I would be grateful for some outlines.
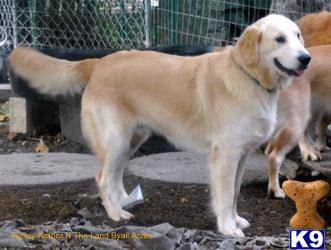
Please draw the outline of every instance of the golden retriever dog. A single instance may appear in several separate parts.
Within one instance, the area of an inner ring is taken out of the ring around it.
[[[97,157],[100,166],[96,179],[99,194],[109,217],[116,221],[130,219],[133,215],[122,208],[123,202],[128,195],[123,184],[123,171],[133,153],[148,137],[151,130],[164,135],[177,146],[184,149],[191,149],[208,155],[213,209],[217,219],[218,231],[225,235],[244,237],[242,229],[249,226],[248,221],[237,214],[237,200],[240,190],[240,185],[244,170],[243,163],[248,153],[266,141],[272,134],[276,124],[277,103],[280,90],[291,83],[294,78],[301,75],[309,64],[310,56],[305,48],[297,25],[286,17],[278,15],[269,15],[246,28],[236,45],[217,52],[194,57],[183,57],[148,51],[123,51],[112,54],[101,59],[93,59],[73,62],[50,57],[28,48],[18,48],[11,53],[8,60],[12,73],[26,80],[30,86],[45,94],[56,95],[79,92],[85,86],[82,97],[81,118],[83,133]]]
[[[331,69],[326,57],[330,55],[328,46],[308,49],[313,52],[312,67],[301,77],[295,80],[298,84],[294,84],[285,90],[280,94],[278,114],[279,120],[276,131],[272,139],[270,140],[265,152],[268,156],[268,173],[269,177],[268,190],[269,195],[278,198],[284,198],[285,196],[279,184],[278,175],[281,164],[286,154],[298,144],[303,161],[311,160],[314,161],[322,159],[320,152],[326,145],[326,128],[330,121],[331,117],[329,111],[331,106],[328,107],[327,96],[331,96],[329,90],[331,86],[328,86],[328,67]],[[297,21],[300,30],[306,47],[331,44],[331,13],[323,11],[323,12],[308,14]],[[316,142],[313,141],[312,134],[315,134],[315,128],[316,124],[318,125],[316,131]],[[313,98],[311,99],[311,90]]]

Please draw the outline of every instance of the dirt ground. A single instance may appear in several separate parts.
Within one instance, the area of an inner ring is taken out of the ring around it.
[[[132,176],[127,176],[126,181],[127,189],[132,190],[137,183],[141,184],[145,198],[144,204],[140,204],[129,210],[135,215],[134,219],[125,222],[115,223],[108,219],[98,198],[94,198],[90,196],[96,194],[95,182],[91,180],[78,183],[70,183],[62,185],[25,187],[7,187],[1,188],[0,195],[1,206],[0,213],[0,220],[13,219],[20,219],[29,224],[38,224],[56,220],[60,222],[68,222],[70,218],[79,216],[78,211],[85,207],[91,212],[90,219],[93,224],[105,223],[110,226],[115,227],[126,224],[144,226],[149,226],[166,222],[178,227],[214,230],[216,229],[215,219],[212,215],[209,200],[209,187],[204,185],[186,185],[157,182],[143,179]],[[293,203],[289,200],[271,200],[266,197],[266,185],[252,185],[242,189],[238,205],[240,215],[251,221],[251,227],[245,230],[247,236],[278,235],[285,232],[289,219],[295,212]],[[331,208],[328,203],[326,198],[319,205],[320,214],[329,221],[327,226],[331,226],[331,216],[329,212]]]
[[[61,185],[22,187],[0,187],[0,220],[21,219],[30,224],[37,224],[57,220],[63,223],[73,217],[82,216],[77,214],[79,210],[85,207],[91,212],[90,219],[94,224],[105,223],[114,227],[126,224],[146,226],[167,222],[178,227],[214,230],[216,229],[215,219],[211,212],[209,187],[204,185],[186,185],[158,182],[126,175],[125,182],[128,190],[132,190],[138,183],[142,186],[145,202],[130,210],[135,216],[132,220],[115,224],[107,218],[99,199],[90,198],[90,195],[96,195],[96,189],[94,179],[78,183],[69,183]],[[266,184],[245,186],[240,195],[238,204],[239,214],[250,221],[251,227],[245,230],[246,235],[250,236],[257,235],[278,235],[286,232],[290,217],[294,214],[295,208],[292,201],[287,199],[283,200],[268,199],[266,193]],[[33,152],[39,141],[40,136],[29,138],[18,134],[13,138],[8,132],[8,124],[0,123],[0,154],[29,152]],[[42,136],[44,142],[49,148],[51,152],[66,152],[89,153],[88,148],[66,139],[60,134]],[[331,195],[319,203],[320,214],[327,220],[327,226],[331,227]]]

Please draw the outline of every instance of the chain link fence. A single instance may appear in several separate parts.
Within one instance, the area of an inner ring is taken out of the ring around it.
[[[0,0],[1,1],[0,8],[0,55],[8,53],[14,42],[14,33],[15,25],[14,20],[15,20],[14,16],[13,7],[13,0]]]
[[[145,31],[144,12],[143,0],[44,0],[0,0],[0,26],[7,31],[8,37],[8,46],[27,45],[39,48],[65,48],[88,49],[125,48],[132,48],[144,46]]]
[[[330,0],[231,0],[198,0],[200,1],[184,0],[179,1],[173,0],[154,0],[152,4],[152,40],[154,45],[170,45],[183,44],[190,45],[200,44],[211,45],[228,44],[233,42],[235,37],[239,37],[245,27],[260,18],[270,13],[275,13],[282,14],[293,20],[297,20],[307,13],[316,12],[324,10],[330,10]]]
[[[196,45],[215,45],[231,43],[234,39],[239,36],[245,27],[256,20],[270,13],[278,13],[283,14],[295,20],[307,13],[331,9],[331,0],[182,0],[49,0],[0,0],[0,53],[6,53],[15,46],[22,45],[27,45],[39,48],[74,48],[78,49],[141,48],[149,46]]]

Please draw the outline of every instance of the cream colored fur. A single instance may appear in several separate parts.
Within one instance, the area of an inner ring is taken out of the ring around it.
[[[278,68],[274,61],[276,57],[283,66],[295,71],[300,67],[298,56],[308,53],[303,46],[297,26],[287,18],[277,15],[269,15],[247,28],[240,38],[236,46],[227,48],[222,51],[195,57],[181,57],[149,51],[122,51],[94,61],[70,62],[50,58],[32,50],[19,48],[13,52],[9,58],[11,70],[22,78],[26,79],[31,86],[44,93],[55,94],[77,91],[79,86],[86,84],[82,99],[82,126],[84,135],[97,156],[100,167],[96,179],[98,190],[109,217],[114,220],[129,219],[133,216],[121,207],[127,193],[122,181],[124,169],[131,155],[148,136],[151,130],[161,133],[179,147],[202,152],[208,155],[213,209],[217,219],[218,230],[225,235],[243,237],[242,228],[249,226],[248,222],[237,214],[237,200],[240,190],[241,179],[244,171],[243,163],[248,153],[266,141],[273,132],[276,122],[277,101],[280,90],[291,83],[292,77]],[[280,36],[285,36],[286,43],[280,43],[275,40]]]

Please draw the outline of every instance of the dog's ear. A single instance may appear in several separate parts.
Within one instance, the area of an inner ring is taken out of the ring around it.
[[[243,60],[243,63],[248,67],[255,67],[257,64],[259,60],[259,48],[262,38],[262,32],[257,26],[251,25],[245,29],[243,33],[240,37],[236,45],[236,46],[240,53]]]

